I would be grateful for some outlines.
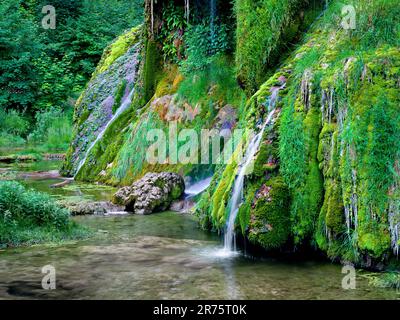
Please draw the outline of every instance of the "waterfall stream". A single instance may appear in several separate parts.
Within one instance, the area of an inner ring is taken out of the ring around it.
[[[265,129],[270,123],[275,112],[274,108],[277,100],[279,91],[285,87],[285,83],[280,87],[275,87],[271,89],[272,93],[269,99],[269,103],[268,107],[269,113],[258,134],[252,138],[245,152],[244,161],[240,166],[235,182],[230,203],[230,211],[228,220],[226,226],[226,230],[224,236],[224,247],[223,252],[227,255],[236,251],[236,242],[234,228],[237,215],[243,199],[243,191],[245,175],[246,175],[249,167],[259,149]]]
[[[209,186],[211,182],[212,178],[213,177],[209,177],[207,178],[202,180],[192,185],[185,190],[185,193],[186,199],[192,198],[200,194],[206,190]]]
[[[129,107],[132,101],[132,97],[134,93],[134,87],[129,94],[122,102],[120,106],[110,120],[109,120],[104,128],[98,135],[87,150],[82,160],[80,161],[76,171],[74,177],[75,178],[85,163],[91,151],[97,143],[97,142],[101,140],[104,135],[106,131],[113,122]]]

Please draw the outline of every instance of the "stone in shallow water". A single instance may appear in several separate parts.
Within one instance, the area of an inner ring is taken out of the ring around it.
[[[114,204],[125,206],[126,210],[138,214],[150,214],[154,212],[164,211],[169,208],[173,200],[179,199],[183,195],[185,188],[185,184],[183,178],[178,174],[167,172],[161,173],[148,173],[141,179],[137,181],[131,186],[125,187],[119,190],[114,196],[112,200]]]
[[[69,209],[72,215],[108,215],[114,212],[119,213],[125,210],[123,207],[115,205],[110,202],[102,201],[98,202],[84,201],[76,203],[72,203],[67,201],[59,201],[59,204],[63,207]]]

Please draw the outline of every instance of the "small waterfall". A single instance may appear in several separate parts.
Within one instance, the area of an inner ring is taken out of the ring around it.
[[[242,202],[243,194],[244,179],[247,172],[248,166],[252,163],[253,159],[259,148],[262,138],[265,129],[270,122],[275,111],[276,110],[272,110],[269,114],[261,129],[259,133],[253,137],[248,146],[244,157],[245,161],[243,165],[240,166],[238,174],[236,178],[232,194],[231,203],[231,207],[229,217],[226,228],[224,239],[224,250],[228,252],[231,251],[236,251],[235,245],[236,245],[234,229],[235,222],[237,215],[239,209]]]
[[[83,159],[80,161],[76,171],[74,177],[75,178],[85,163],[90,153],[93,148],[97,143],[97,142],[101,140],[109,126],[130,106],[134,92],[134,89],[132,89],[128,96],[123,100],[120,106],[112,117],[107,123],[103,130],[99,133],[96,139],[95,139],[87,150]]]
[[[208,177],[208,178],[202,180],[196,183],[189,187],[185,190],[185,198],[188,199],[192,198],[200,194],[206,190],[209,186],[212,180],[212,177]]]
[[[215,31],[215,22],[217,13],[216,0],[210,0],[210,32],[211,30],[210,38],[212,42],[215,41],[216,34]]]
[[[248,146],[244,158],[244,164],[240,165],[238,174],[235,181],[230,204],[231,206],[224,237],[224,247],[222,255],[228,255],[231,253],[236,251],[236,242],[234,228],[237,215],[241,204],[242,204],[243,194],[244,180],[248,167],[252,162],[255,155],[258,151],[265,129],[270,123],[275,112],[275,106],[278,99],[278,94],[281,89],[285,88],[286,84],[285,83],[280,87],[275,87],[271,88],[271,95],[269,98],[268,110],[270,111],[258,134],[253,137]]]
[[[216,0],[210,0],[210,21],[212,33],[214,30],[215,20],[217,12],[216,4]]]

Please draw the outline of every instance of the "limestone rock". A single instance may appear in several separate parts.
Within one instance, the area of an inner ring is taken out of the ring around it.
[[[131,186],[121,188],[114,196],[112,201],[116,204],[125,206],[126,211],[132,212],[138,214],[150,214],[154,212],[167,210],[170,206],[173,200],[179,199],[182,195],[184,193],[185,185],[183,178],[179,175],[174,173],[164,172],[162,173],[148,173],[141,179],[137,181]]]
[[[103,201],[101,202],[83,201],[79,202],[59,201],[59,205],[69,210],[73,216],[86,215],[104,215],[115,212],[120,212],[124,211],[124,207],[115,205],[110,202]]]

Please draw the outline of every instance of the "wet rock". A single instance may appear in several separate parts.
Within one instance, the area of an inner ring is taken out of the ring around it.
[[[96,202],[84,201],[76,203],[77,202],[62,201],[58,201],[61,206],[70,210],[71,214],[75,216],[82,215],[106,215],[113,212],[120,212],[124,211],[124,207],[119,206],[115,205],[110,202]]]
[[[185,191],[185,184],[183,178],[179,175],[174,173],[164,172],[162,173],[148,173],[141,179],[137,181],[131,186],[125,187],[119,190],[114,196],[112,202],[116,204],[125,206],[126,210],[137,214],[150,214],[154,212],[167,210],[170,206],[173,200],[179,199]]]

